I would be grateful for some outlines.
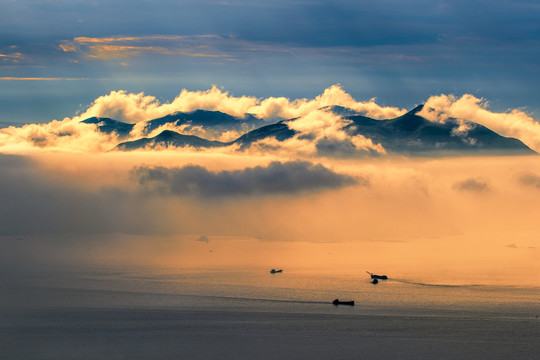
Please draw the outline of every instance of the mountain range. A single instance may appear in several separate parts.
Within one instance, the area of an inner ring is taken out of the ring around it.
[[[382,145],[388,154],[398,154],[410,156],[440,156],[466,154],[481,155],[487,154],[500,155],[512,155],[535,154],[533,150],[517,139],[502,136],[482,125],[471,121],[454,119],[449,119],[442,123],[431,121],[419,115],[424,105],[420,105],[403,115],[393,119],[377,120],[362,115],[353,110],[338,106],[332,106],[321,109],[342,117],[345,121],[342,130],[351,137],[361,135],[375,143]],[[189,113],[178,112],[156,119],[146,121],[142,138],[126,141],[135,125],[108,118],[96,117],[83,120],[83,123],[96,125],[99,131],[107,134],[116,133],[120,140],[126,140],[118,144],[113,150],[129,151],[130,150],[188,146],[196,148],[222,147],[235,145],[242,150],[261,140],[272,137],[281,142],[298,135],[301,139],[309,139],[309,135],[303,134],[289,127],[289,123],[296,119],[282,120],[265,126],[269,122],[248,114],[241,119],[219,111],[197,110]],[[195,127],[221,132],[229,130],[244,131],[243,135],[230,142],[223,142],[205,139],[194,135],[188,135],[169,130],[165,130],[153,137],[146,136],[163,125]],[[345,156],[376,155],[373,151],[359,152],[350,140],[340,140],[321,138],[315,145],[319,154],[327,156]]]

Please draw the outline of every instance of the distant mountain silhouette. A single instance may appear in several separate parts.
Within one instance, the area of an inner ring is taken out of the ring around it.
[[[155,137],[138,139],[139,140],[125,142],[121,143],[114,148],[117,150],[130,151],[132,150],[154,148],[181,147],[189,146],[199,148],[221,147],[226,145],[224,143],[217,141],[212,141],[191,135],[183,135],[169,130],[165,130]]]
[[[275,138],[279,141],[283,141],[288,139],[294,136],[297,132],[289,128],[286,121],[281,121],[275,124],[264,126],[249,132],[243,135],[231,143],[239,144],[241,149],[248,148],[254,143],[261,140],[271,137]]]
[[[98,126],[99,131],[105,133],[109,134],[114,132],[118,134],[119,137],[125,137],[129,135],[133,128],[134,124],[127,123],[115,120],[109,118],[99,117],[92,117],[82,121],[82,123],[90,124],[94,124]]]
[[[195,111],[186,113],[184,112],[177,112],[163,117],[148,121],[147,122],[150,131],[162,125],[175,123],[177,125],[189,124],[203,126],[216,126],[227,127],[231,125],[236,125],[239,121],[238,119],[228,114],[218,111],[197,110]]]
[[[534,154],[535,152],[529,148],[518,139],[504,137],[480,124],[469,121],[459,121],[455,119],[449,119],[442,123],[432,122],[416,114],[424,108],[422,104],[409,112],[397,118],[386,120],[376,120],[362,116],[345,116],[353,122],[343,129],[351,135],[362,135],[370,139],[375,143],[380,143],[388,151],[399,154],[423,156],[436,155],[448,155],[466,152],[481,154],[490,153],[495,154],[499,153],[510,154]]]
[[[200,110],[196,110],[191,112],[178,112],[159,118],[147,121],[143,131],[146,135],[164,125],[169,125],[178,127],[183,125],[198,126],[205,128],[215,128],[221,130],[252,130],[265,124],[264,120],[258,118],[250,114],[246,114],[243,118],[235,117],[219,111]],[[88,124],[95,124],[101,132],[109,134],[115,133],[121,138],[127,137],[134,127],[134,124],[124,122],[104,117],[91,117],[81,122]]]
[[[201,126],[205,128],[215,128],[231,130],[238,130],[244,127],[252,129],[263,125],[264,121],[250,114],[247,114],[242,118],[235,117],[219,111],[200,110],[196,110],[191,112],[178,112],[159,118],[152,120],[146,121],[146,132],[148,133],[166,124],[170,124],[176,126],[186,125],[197,126]]]
[[[352,109],[341,106],[335,105],[331,105],[333,106],[327,106],[320,109],[322,110],[329,111],[337,115],[345,117],[350,116],[354,116],[361,115],[360,113]]]
[[[265,138],[274,137],[279,141],[283,141],[295,135],[295,131],[290,129],[283,121],[275,124],[264,126],[247,133],[235,140],[227,143],[223,142],[207,140],[196,136],[188,135],[182,135],[173,131],[168,130],[164,131],[157,136],[152,138],[144,138],[133,141],[123,142],[116,147],[117,150],[130,150],[159,147],[182,147],[189,146],[199,148],[220,147],[238,144],[242,150],[249,147],[254,143]]]
[[[340,116],[349,121],[342,129],[351,136],[361,135],[372,140],[373,144],[381,144],[389,154],[400,154],[410,156],[441,156],[467,154],[519,155],[536,153],[518,139],[504,137],[480,124],[465,120],[449,119],[442,123],[430,121],[418,115],[423,108],[422,104],[409,112],[397,118],[385,120],[377,120],[361,115],[354,110],[339,106],[330,106],[322,109]],[[180,134],[173,131],[167,130],[154,137],[144,137],[138,140],[122,142],[114,149],[121,150],[150,149],[154,148],[191,146],[197,148],[221,147],[238,144],[240,149],[247,149],[255,142],[272,137],[279,141],[286,141],[299,133],[288,126],[292,119],[258,127],[230,142],[211,141],[197,136]],[[217,111],[198,110],[188,113],[176,113],[146,122],[146,132],[148,133],[166,124],[199,126],[218,129],[225,131],[263,124],[263,121],[251,115],[241,118],[236,117]],[[320,154],[330,156],[356,156],[360,154],[352,143],[341,143],[325,138],[315,144]],[[116,132],[121,137],[126,137],[135,125],[111,119],[94,117],[82,121],[88,124],[96,124],[100,132],[108,133]],[[365,151],[362,155],[373,156],[378,155],[375,151]]]

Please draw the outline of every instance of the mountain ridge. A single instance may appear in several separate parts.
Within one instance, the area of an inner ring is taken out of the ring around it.
[[[137,140],[124,142],[117,145],[113,150],[129,151],[142,149],[153,148],[183,147],[188,146],[196,148],[222,147],[227,145],[226,144],[218,141],[213,141],[201,138],[197,136],[180,134],[170,130],[165,130],[156,136],[149,138],[142,138]]]
[[[424,105],[419,105],[410,111],[396,118],[380,120],[361,115],[354,110],[339,106],[329,106],[322,109],[339,115],[348,123],[341,128],[350,138],[360,135],[371,140],[375,144],[380,144],[390,154],[427,157],[464,154],[471,155],[479,154],[507,155],[537,154],[518,139],[503,136],[478,123],[450,118],[444,122],[433,122],[419,115]],[[199,126],[223,130],[236,129],[251,121],[251,125],[265,124],[248,131],[234,140],[229,142],[205,139],[194,135],[186,135],[170,130],[166,130],[153,137],[144,137],[134,140],[120,142],[113,150],[130,151],[128,150],[191,146],[197,148],[223,147],[237,145],[240,150],[245,150],[258,141],[272,137],[281,142],[301,134],[287,125],[296,119],[282,120],[272,124],[266,124],[260,119],[248,114],[242,119],[222,112],[203,110],[197,110],[189,113],[178,112],[167,116],[147,121],[147,134],[165,124]],[[83,120],[84,123],[97,125],[99,131],[106,133],[116,132],[120,138],[126,139],[134,125],[108,118],[94,118]],[[332,156],[333,149],[344,148],[356,149],[349,139],[347,144],[330,144],[327,138],[325,144],[320,140],[315,145],[321,154]],[[304,140],[310,136],[302,136]]]

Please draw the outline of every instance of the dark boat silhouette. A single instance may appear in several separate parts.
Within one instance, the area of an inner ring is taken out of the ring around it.
[[[372,279],[387,280],[388,279],[387,275],[378,275],[371,273],[367,271],[366,272],[371,276],[371,280]]]
[[[339,299],[335,299],[332,303],[337,306],[338,305],[344,305],[355,306],[354,301],[340,301]]]
[[[282,273],[283,271],[282,269],[276,270],[277,269],[273,269],[269,272],[273,274],[278,273]]]

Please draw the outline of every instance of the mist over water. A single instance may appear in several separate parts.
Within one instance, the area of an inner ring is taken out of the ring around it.
[[[323,188],[302,189],[291,176],[284,185],[288,192],[275,194],[255,193],[243,195],[236,185],[231,196],[222,187],[215,196],[186,194],[142,186],[133,169],[140,164],[178,169],[194,161],[210,171],[203,173],[211,180],[214,173],[227,169],[240,182],[260,169],[259,176],[270,176],[273,168],[267,166],[273,159],[259,157],[158,152],[154,154],[105,154],[77,156],[66,154],[49,154],[43,157],[3,157],[2,168],[6,170],[0,190],[4,204],[1,218],[3,251],[0,255],[8,279],[15,281],[20,272],[67,266],[160,267],[188,269],[273,268],[326,271],[343,275],[366,271],[387,273],[394,278],[420,284],[539,286],[540,272],[538,209],[538,159],[534,157],[365,160],[327,159],[320,163],[322,168],[294,164],[275,169],[295,169],[315,184],[319,175],[355,180]],[[249,168],[252,173],[236,170]]]

